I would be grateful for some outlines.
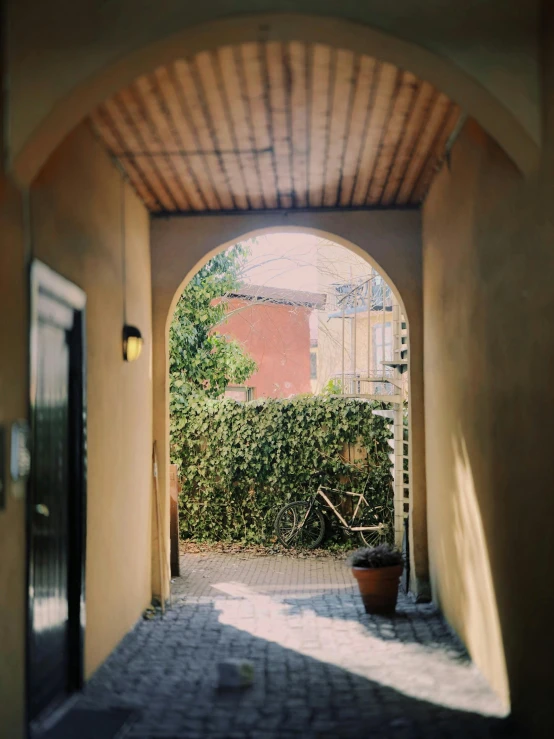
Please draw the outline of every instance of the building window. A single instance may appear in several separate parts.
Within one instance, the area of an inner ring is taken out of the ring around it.
[[[239,402],[247,402],[254,399],[255,395],[255,388],[246,386],[228,386],[225,391],[224,397],[233,399]]]
[[[392,325],[389,321],[384,324],[384,345],[383,342],[383,323],[378,323],[373,326],[372,339],[373,369],[381,371],[385,374],[387,369],[382,363],[393,358]]]
[[[310,379],[317,379],[317,352],[312,350],[310,353]]]
[[[391,289],[384,281],[380,275],[375,275],[371,282],[371,304],[373,310],[380,309],[378,310],[390,309],[392,305],[392,293]]]

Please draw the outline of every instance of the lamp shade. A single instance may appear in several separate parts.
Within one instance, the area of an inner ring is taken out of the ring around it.
[[[123,330],[123,357],[125,361],[130,362],[135,361],[140,355],[143,344],[143,339],[139,329],[130,325],[124,325]]]

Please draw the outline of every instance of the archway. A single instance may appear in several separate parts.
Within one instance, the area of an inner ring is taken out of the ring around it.
[[[275,225],[260,228],[243,233],[235,240],[230,240],[208,251],[194,266],[179,283],[169,309],[166,330],[168,330],[175,307],[185,287],[196,273],[211,259],[218,254],[223,252],[235,243],[255,238],[266,234],[307,233],[321,237],[346,248],[361,257],[379,272],[391,286],[396,297],[402,307],[403,311],[406,311],[401,294],[396,286],[389,276],[374,257],[363,248],[336,234],[332,234],[321,229],[314,227],[287,225],[279,226]]]
[[[365,210],[342,212],[321,209],[308,212],[282,210],[271,213],[244,212],[233,215],[217,214],[207,217],[153,219],[152,228],[154,380],[156,408],[163,408],[163,415],[154,417],[154,435],[159,441],[167,439],[166,352],[165,340],[168,316],[184,274],[190,275],[209,254],[261,229],[291,230],[310,229],[325,233],[333,240],[369,254],[398,291],[410,321],[411,359],[411,399],[413,459],[412,473],[414,504],[411,517],[414,572],[414,591],[426,595],[427,555],[423,415],[421,242],[419,210]],[[495,104],[482,89],[478,89],[464,77],[463,92],[452,90],[452,80],[440,82],[445,69],[429,53],[361,27],[347,25],[337,34],[337,24],[319,19],[311,30],[309,20],[296,26],[291,37],[289,30],[293,26],[280,19],[277,25],[276,38],[290,38],[301,32],[312,42],[325,41],[334,48],[349,48],[366,51],[418,71],[426,78],[453,92],[453,97],[471,112],[483,104],[475,116],[483,122],[490,115],[489,131],[499,127],[498,138],[521,168],[534,166],[534,150],[511,118]],[[259,39],[259,18],[248,23],[226,22],[216,27],[209,24],[201,32],[196,28],[194,42],[191,31],[172,39],[175,46],[157,45],[150,58],[138,51],[134,58],[137,66],[128,68],[129,59],[124,59],[119,68],[124,77],[110,76],[114,70],[111,66],[105,77],[94,79],[68,99],[68,107],[57,108],[17,162],[17,170],[24,182],[32,179],[33,173],[75,122],[97,102],[142,71],[150,71],[153,65],[172,60],[182,53],[181,43],[188,42],[192,50],[211,48],[221,43]],[[167,489],[167,469],[162,465],[161,476],[162,489]],[[426,61],[412,61],[409,52],[423,53]],[[188,268],[176,268],[184,258],[190,260]],[[321,33],[320,21],[327,29],[326,34]]]
[[[11,167],[19,181],[26,186],[31,182],[52,153],[70,131],[101,102],[129,84],[139,76],[181,57],[223,46],[264,40],[295,41],[326,44],[336,49],[344,49],[366,54],[408,70],[428,81],[446,94],[481,125],[500,144],[523,173],[535,172],[539,158],[539,148],[518,120],[480,83],[444,57],[381,30],[342,19],[316,16],[277,14],[260,14],[212,21],[189,27],[125,55],[91,74],[84,74],[81,83],[73,88],[70,93],[55,102],[42,120],[38,121],[33,133],[14,153]]]
[[[412,577],[411,588],[422,597],[428,597],[428,577],[424,453],[421,250],[418,213],[410,212],[382,212],[368,213],[330,214],[265,215],[197,217],[154,220],[152,225],[153,285],[154,395],[154,437],[159,445],[160,463],[160,489],[165,492],[164,511],[164,537],[167,542],[169,533],[169,399],[168,376],[168,333],[175,306],[187,282],[211,257],[238,242],[265,233],[303,232],[321,236],[356,253],[379,271],[393,290],[409,323],[410,382],[409,387],[409,418],[411,433],[410,475],[412,500],[410,513]],[[153,590],[160,593],[159,567],[153,567]],[[190,249],[184,250],[179,247],[188,242]]]

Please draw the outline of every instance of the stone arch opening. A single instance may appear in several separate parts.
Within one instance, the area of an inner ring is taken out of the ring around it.
[[[31,136],[13,153],[11,167],[17,179],[24,185],[31,183],[48,158],[68,134],[101,102],[129,84],[138,77],[179,58],[223,46],[264,40],[295,41],[326,44],[336,49],[346,49],[371,56],[410,71],[446,94],[481,125],[501,146],[522,172],[529,174],[535,171],[539,160],[539,148],[514,115],[474,78],[464,72],[452,62],[418,45],[372,27],[337,18],[296,14],[258,14],[210,21],[182,29],[127,54],[97,70],[92,74],[83,72],[81,83],[59,99],[36,126]]]
[[[277,230],[315,229],[328,234],[338,244],[367,245],[376,224],[381,237],[367,249],[359,248],[372,255],[388,282],[395,287],[410,324],[410,354],[412,358],[410,389],[413,501],[411,520],[412,564],[412,588],[420,595],[428,598],[428,572],[423,395],[423,350],[421,225],[419,211],[351,209],[342,212],[322,209],[309,211],[277,209],[273,212],[236,211],[232,214],[223,211],[200,217],[153,218],[151,251],[153,271],[154,439],[159,442],[161,460],[160,481],[164,497],[164,531],[168,540],[169,521],[167,440],[169,436],[167,412],[167,355],[166,338],[171,305],[177,298],[184,274],[190,276],[208,258],[206,249],[219,250],[248,234],[269,228]],[[458,70],[450,78],[451,65],[438,63],[435,55],[365,27],[322,19],[305,18],[302,23],[286,23],[280,15],[273,26],[268,17],[270,32],[263,25],[266,40],[300,38],[311,43],[326,43],[334,49],[348,49],[396,64],[437,85],[438,90],[445,90],[492,134],[524,173],[532,171],[536,160],[536,148],[512,117],[486,92]],[[246,21],[231,20],[188,30],[136,53],[131,61],[127,57],[84,85],[53,111],[15,161],[15,171],[22,182],[29,183],[51,153],[55,151],[67,132],[108,95],[160,64],[169,63],[182,56],[184,46],[194,53],[228,44],[260,41],[260,16]],[[158,239],[166,224],[171,231],[171,222],[185,224],[187,250],[194,259],[175,284],[174,266],[180,257],[176,244],[160,250]],[[164,593],[164,583],[156,580],[158,568],[153,562],[153,592]],[[155,560],[157,548],[154,540],[152,552]],[[372,250],[379,243],[379,253]]]
[[[154,436],[160,448],[160,488],[168,492],[169,470],[169,329],[176,304],[190,279],[214,256],[240,241],[264,234],[306,233],[322,237],[357,254],[377,270],[391,287],[409,325],[410,378],[409,383],[410,470],[411,498],[410,504],[411,574],[411,587],[422,595],[427,595],[427,543],[425,502],[422,352],[422,311],[420,270],[419,231],[418,213],[408,211],[401,214],[401,225],[397,221],[399,213],[389,212],[349,214],[312,214],[249,216],[226,216],[154,219],[152,229],[153,275],[158,275],[158,284],[154,283],[153,292],[154,376]],[[178,246],[186,242],[188,230],[196,232],[195,244],[185,251]],[[161,588],[157,574],[159,568],[153,567],[153,591],[160,592]],[[164,508],[164,530],[169,533],[169,499]],[[359,223],[350,224],[353,215]],[[155,541],[153,551],[158,550]]]
[[[400,292],[389,275],[372,255],[356,244],[338,235],[315,227],[289,226],[279,226],[275,225],[257,229],[244,233],[237,239],[232,239],[220,245],[210,249],[183,278],[176,290],[168,311],[166,326],[167,335],[176,305],[186,286],[198,271],[215,256],[223,252],[239,241],[243,241],[269,234],[281,234],[304,233],[324,238],[351,251],[362,258],[380,273],[391,287],[405,314],[409,318]]]

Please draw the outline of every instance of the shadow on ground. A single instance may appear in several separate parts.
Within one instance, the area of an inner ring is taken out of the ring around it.
[[[202,597],[179,603],[163,616],[139,622],[87,685],[81,704],[91,706],[135,706],[141,715],[126,736],[138,739],[270,739],[278,738],[329,739],[413,739],[488,737],[516,737],[507,721],[470,711],[459,710],[428,700],[415,699],[402,691],[253,634],[247,623],[263,619],[263,608],[256,613],[241,599],[210,599]],[[255,685],[240,692],[220,692],[217,688],[217,661],[227,657],[239,657],[251,660],[255,669]],[[230,605],[241,615],[240,628],[223,622],[234,617]],[[292,603],[292,608],[303,609],[308,604]],[[315,610],[320,607],[315,597]],[[381,657],[386,660],[386,648]]]

